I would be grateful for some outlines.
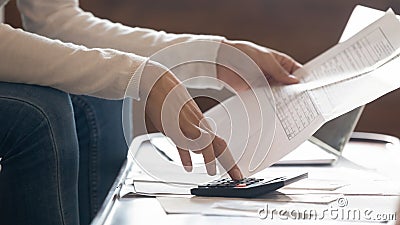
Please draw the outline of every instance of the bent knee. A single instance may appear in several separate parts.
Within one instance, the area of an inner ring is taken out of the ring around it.
[[[32,140],[43,140],[43,137],[49,137],[48,143],[52,143],[52,145],[75,145],[70,147],[75,147],[76,132],[74,122],[72,105],[68,94],[51,88],[21,84],[16,84],[0,82],[0,114],[0,121],[2,125],[2,129],[0,129],[0,141],[0,145],[6,151],[21,145],[21,143],[26,143],[27,139],[29,143],[36,143]]]

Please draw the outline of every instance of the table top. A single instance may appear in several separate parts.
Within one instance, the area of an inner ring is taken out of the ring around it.
[[[109,225],[113,224],[124,225],[133,224],[137,225],[144,224],[172,224],[176,225],[183,224],[218,224],[222,223],[237,224],[264,224],[268,221],[255,217],[225,216],[206,216],[199,214],[167,214],[155,197],[140,197],[118,198],[118,190],[127,173],[132,164],[129,160],[121,171],[120,175],[115,184],[116,189],[111,190],[105,204],[91,224],[105,224]],[[309,177],[317,179],[324,174],[330,178],[335,179],[348,171],[347,175],[349,180],[356,183],[369,177],[360,178],[360,175],[354,173],[354,171],[366,171],[373,176],[380,176],[381,174],[377,173],[377,165],[373,165],[372,170],[356,164],[342,156],[335,164],[330,166],[274,167],[275,170],[305,170],[309,171]],[[384,210],[388,215],[394,213],[398,198],[397,196],[383,196],[361,195],[353,194],[346,197],[351,207],[358,209],[368,209],[375,213]],[[377,151],[381,154],[385,154],[387,146],[383,144],[376,143],[370,144],[363,142],[352,142],[344,151],[352,151],[353,148],[359,154],[364,153],[359,149],[367,149],[367,151]],[[325,220],[306,220],[296,221],[296,223],[333,224],[343,223],[360,224],[374,224],[373,220],[369,221],[363,220],[359,221],[355,220],[351,222],[347,221]],[[294,223],[290,220],[284,220],[275,218],[272,224],[283,224]],[[351,157],[355,157],[356,153],[346,154]],[[393,165],[397,163],[393,162]]]

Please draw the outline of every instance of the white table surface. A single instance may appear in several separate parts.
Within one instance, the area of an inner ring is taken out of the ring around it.
[[[170,225],[189,224],[193,225],[200,224],[262,224],[293,224],[293,221],[276,219],[272,221],[262,220],[255,217],[248,217],[208,216],[204,216],[200,214],[166,214],[162,207],[156,198],[152,197],[133,197],[129,198],[114,199],[113,204],[109,204],[110,210],[105,212],[94,220],[93,224],[105,224],[109,225],[113,224],[124,225],[133,224],[137,225],[144,224],[172,224]],[[331,166],[326,166],[318,167],[314,166],[304,167],[274,167],[278,170],[305,170],[309,171],[309,177],[317,179],[323,174],[328,178],[342,177],[346,180],[345,176],[349,176],[347,180],[356,183],[363,180],[368,179],[368,177],[358,178],[354,171],[362,171],[365,169],[351,162],[345,158],[340,158],[337,163]],[[398,197],[396,196],[378,196],[356,195],[346,196],[349,202],[349,206],[361,209],[370,209],[378,212],[384,208],[384,211],[394,213]],[[365,152],[377,151],[384,156],[388,152],[385,144],[370,144],[359,142],[349,144],[345,151],[348,156],[354,157],[358,154],[363,154],[362,149],[366,149]],[[346,221],[324,220],[320,221],[310,220],[304,220],[302,221],[296,221],[296,224],[310,223],[315,224],[374,224],[373,221],[366,222],[364,221]],[[372,177],[376,175],[381,176],[378,172],[377,165],[372,165],[373,170],[368,170]],[[393,162],[386,162],[387,166],[395,165],[398,159],[392,159]],[[353,171],[346,175],[342,175],[345,170]],[[103,216],[104,221],[97,219]],[[143,148],[148,144],[144,143]],[[338,171],[342,171],[339,176]]]

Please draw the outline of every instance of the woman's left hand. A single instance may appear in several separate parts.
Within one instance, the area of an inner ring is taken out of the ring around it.
[[[230,57],[226,50],[226,46],[235,48],[246,54],[248,56],[256,63],[268,80],[272,80],[279,83],[288,84],[294,84],[299,82],[298,78],[292,75],[293,72],[301,67],[301,64],[296,61],[286,54],[246,41],[236,41],[224,40],[220,48],[217,61],[226,61],[220,57]],[[217,73],[218,79],[222,80],[232,87],[235,91],[247,90],[249,87],[240,76],[231,70],[221,65],[217,65]]]

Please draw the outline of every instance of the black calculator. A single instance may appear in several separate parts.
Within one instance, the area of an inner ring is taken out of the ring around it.
[[[191,188],[191,194],[197,196],[220,197],[231,197],[248,198],[252,198],[260,196],[276,190],[292,183],[308,177],[308,173],[303,173],[293,176],[287,176],[279,177],[268,179],[246,178],[239,180],[233,180],[229,178],[224,178],[216,180],[206,184],[200,185],[196,188]]]

